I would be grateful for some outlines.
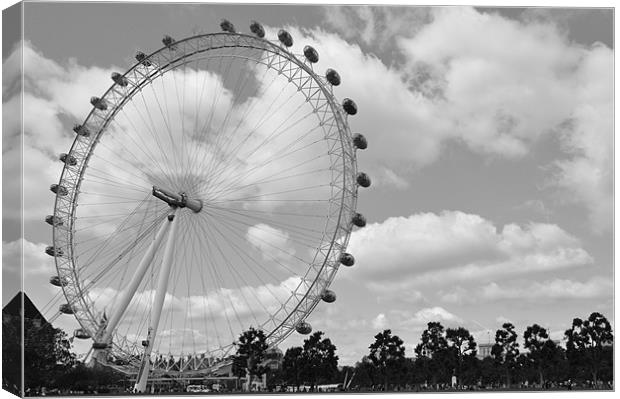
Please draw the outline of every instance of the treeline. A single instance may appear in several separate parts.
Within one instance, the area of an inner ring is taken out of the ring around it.
[[[61,328],[54,328],[50,323],[42,323],[38,320],[24,318],[24,341],[23,354],[24,396],[40,396],[43,392],[41,387],[51,390],[90,392],[97,390],[101,393],[106,391],[106,386],[122,381],[126,377],[108,367],[91,368],[76,360],[75,354],[71,352],[72,341]],[[3,329],[2,340],[3,384],[2,388],[16,395],[21,396],[20,390],[21,380],[21,319],[17,317],[4,317],[2,325]]]
[[[303,347],[293,347],[286,350],[279,369],[272,370],[265,366],[265,335],[260,331],[250,329],[241,336],[234,362],[234,374],[241,377],[248,375],[253,379],[267,373],[267,384],[272,389],[278,386],[300,387],[309,385],[311,390],[322,384],[342,383],[348,378],[348,389],[371,390],[408,390],[457,386],[461,388],[488,387],[506,389],[525,386],[545,388],[563,386],[571,386],[611,389],[613,382],[613,335],[610,323],[602,314],[594,312],[586,319],[575,318],[564,334],[565,348],[551,339],[547,330],[535,323],[522,332],[522,345],[518,341],[518,334],[513,324],[505,323],[496,332],[490,355],[483,358],[478,357],[478,346],[472,334],[464,327],[445,328],[438,322],[430,322],[422,333],[413,358],[406,357],[404,341],[388,329],[376,334],[374,342],[369,345],[369,352],[353,367],[347,366],[339,368],[335,345],[319,331],[304,341]]]

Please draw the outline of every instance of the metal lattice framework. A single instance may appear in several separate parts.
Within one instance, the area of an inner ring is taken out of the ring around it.
[[[224,32],[194,36],[163,47],[136,63],[113,84],[99,100],[105,107],[95,105],[85,120],[76,130],[76,137],[68,155],[72,162],[65,162],[56,191],[53,231],[54,255],[58,274],[68,307],[88,336],[96,337],[102,328],[101,311],[89,293],[95,281],[82,279],[80,261],[76,253],[76,223],[82,183],[88,176],[88,165],[98,145],[118,113],[138,93],[168,73],[198,59],[207,59],[212,53],[238,59],[248,59],[273,71],[292,85],[312,108],[322,132],[331,165],[331,175],[329,205],[322,237],[312,261],[297,287],[286,301],[258,327],[267,332],[269,345],[275,346],[294,331],[308,316],[317,305],[338,270],[353,227],[358,189],[355,146],[347,121],[347,113],[334,97],[332,88],[325,78],[313,72],[312,64],[289,52],[285,47],[264,39],[244,34]],[[174,361],[159,352],[152,358],[154,371],[170,374],[191,374],[211,368],[228,355],[233,347],[232,342],[215,352],[204,352]],[[138,364],[142,349],[138,341],[114,332],[108,359],[122,359],[116,366],[125,371],[134,371]],[[144,229],[137,241],[153,233],[156,224]],[[166,217],[163,212],[157,222]]]

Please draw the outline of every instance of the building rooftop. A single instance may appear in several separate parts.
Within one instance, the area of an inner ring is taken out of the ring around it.
[[[43,322],[47,323],[47,321],[30,299],[27,294],[20,291],[9,302],[2,310],[3,316],[6,315],[14,317],[22,317],[22,313],[25,318],[30,319],[39,319]],[[22,311],[22,294],[23,296],[23,314]]]

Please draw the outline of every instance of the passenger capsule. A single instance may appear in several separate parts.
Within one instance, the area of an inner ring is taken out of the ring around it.
[[[278,33],[278,38],[282,44],[283,44],[287,47],[291,47],[293,45],[293,41],[292,37],[288,31],[281,29]]]
[[[359,213],[355,213],[352,219],[353,224],[357,226],[358,227],[363,227],[366,225],[366,221],[365,217],[361,214]]]
[[[366,149],[368,145],[366,138],[361,134],[355,134],[353,138],[353,143],[356,148],[362,150]]]
[[[250,26],[250,28],[251,32],[255,34],[257,37],[262,38],[265,36],[265,32],[263,26],[259,23],[255,21],[253,21]]]
[[[125,87],[127,86],[128,82],[127,78],[117,72],[113,72],[111,75],[112,80],[117,84],[120,86]]]
[[[140,51],[138,51],[135,56],[136,60],[142,64],[144,66],[148,67],[152,65],[152,64],[147,58],[146,54]]]
[[[233,24],[229,21],[225,19],[223,19],[220,24],[220,26],[222,30],[223,31],[231,33],[235,33],[235,29]]]
[[[74,312],[72,308],[69,304],[65,303],[66,304],[61,304],[59,308],[60,312],[66,314],[73,314]]]
[[[103,111],[107,110],[107,104],[104,99],[99,98],[99,97],[94,96],[90,98],[90,103],[96,108]]]
[[[82,125],[78,124],[76,124],[75,126],[74,124],[73,130],[75,133],[81,136],[88,137],[90,136],[90,132],[88,128]]]
[[[51,256],[55,257],[59,257],[63,256],[64,253],[62,249],[61,248],[57,248],[53,246],[47,246],[45,250],[46,253]]]
[[[91,335],[85,330],[81,328],[79,328],[74,331],[74,337],[80,339],[90,339],[91,337]]]
[[[329,303],[333,303],[336,299],[336,295],[334,291],[330,290],[325,290],[322,295],[321,298],[324,302]]]
[[[341,254],[339,260],[342,265],[347,266],[349,267],[354,265],[355,261],[355,260],[354,256],[346,252]]]
[[[327,70],[325,75],[327,80],[330,84],[334,86],[338,86],[341,82],[341,79],[339,74],[335,70],[331,68]]]
[[[45,219],[46,223],[53,226],[59,226],[63,225],[63,222],[61,218],[57,216],[53,215],[47,215]]]
[[[57,184],[53,184],[49,187],[52,192],[61,196],[65,196],[68,194],[68,190],[63,186]]]
[[[342,103],[343,108],[347,114],[351,115],[355,115],[357,112],[357,106],[354,101],[348,98],[345,98]]]
[[[50,284],[59,287],[63,287],[67,285],[67,283],[66,279],[59,277],[61,276],[55,275],[53,276],[51,276],[49,280]]]
[[[71,166],[75,166],[77,163],[77,159],[71,155],[65,153],[61,153],[59,157],[60,161],[66,164]]]
[[[356,180],[359,186],[366,188],[370,186],[371,185],[371,181],[369,177],[366,173],[362,172],[359,172],[357,175]]]
[[[162,40],[162,43],[167,47],[171,49],[175,49],[175,46],[173,46],[175,42],[175,41],[171,36],[167,35],[165,35]]]
[[[312,330],[312,328],[310,324],[304,321],[300,322],[296,325],[296,331],[300,334],[305,335],[309,334]]]
[[[95,349],[106,349],[108,348],[108,344],[103,342],[95,342],[92,344],[92,348]]]
[[[319,58],[318,52],[311,46],[307,45],[308,46],[305,46],[303,51],[306,58],[309,62],[314,63],[318,62]]]

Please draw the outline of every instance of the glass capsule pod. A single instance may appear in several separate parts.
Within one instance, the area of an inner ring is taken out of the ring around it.
[[[255,34],[257,37],[262,38],[265,36],[265,32],[263,26],[259,23],[255,21],[253,21],[250,26],[250,28],[251,32]]]
[[[113,72],[111,75],[111,79],[117,84],[120,86],[125,87],[127,86],[128,82],[127,78],[125,77],[121,74],[117,72]]]
[[[336,70],[329,68],[331,69],[327,69],[325,76],[327,80],[330,84],[334,86],[338,86],[341,82],[341,80],[340,76],[337,71],[334,71]]]
[[[283,44],[287,47],[291,47],[293,45],[293,41],[292,37],[288,31],[281,29],[278,33],[278,38],[282,44]]]
[[[340,256],[339,260],[341,264],[342,264],[349,267],[354,265],[355,261],[355,260],[354,256],[349,253],[342,253]]]
[[[71,306],[67,303],[60,305],[59,310],[61,313],[68,314],[73,314],[74,312]]]
[[[371,185],[371,181],[369,177],[366,173],[362,172],[359,172],[357,175],[356,180],[359,186],[366,188],[370,186]]]
[[[353,138],[353,143],[356,148],[362,150],[366,149],[368,145],[367,140],[362,134],[355,134]]]
[[[311,325],[307,322],[303,321],[298,323],[297,322],[296,328],[295,326],[297,332],[300,334],[305,335],[310,334],[311,330],[312,332],[312,328]]]
[[[352,100],[348,98],[345,98],[342,103],[343,108],[347,114],[351,115],[355,115],[357,112],[357,107],[356,103]]]
[[[303,48],[304,55],[309,62],[314,63],[318,62],[319,58],[318,52],[311,46],[308,45]]]

